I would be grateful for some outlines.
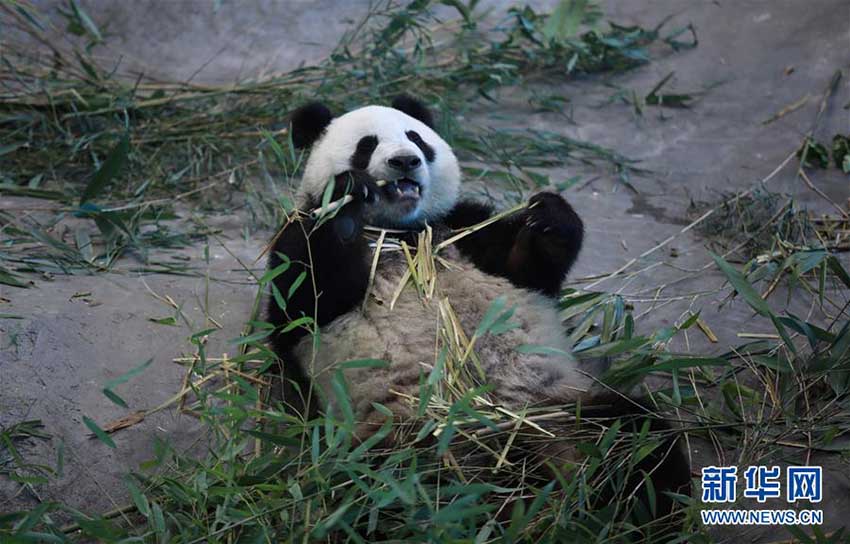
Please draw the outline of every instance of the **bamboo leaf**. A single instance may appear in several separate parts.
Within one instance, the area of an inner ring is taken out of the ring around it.
[[[721,257],[713,253],[710,253],[718,267],[727,277],[733,287],[756,312],[765,317],[771,317],[773,314],[767,304],[749,282],[743,274],[732,266]]]
[[[26,288],[30,287],[30,285],[24,282],[19,280],[17,276],[13,274],[6,269],[0,265],[0,284],[8,285],[13,287]]]
[[[125,134],[110,152],[107,157],[86,187],[80,199],[79,205],[81,205],[100,195],[107,184],[110,180],[117,176],[125,164],[127,160],[130,148],[129,135]]]
[[[109,447],[115,449],[116,445],[110,436],[102,429],[92,420],[88,416],[83,416],[83,422],[92,432],[98,439]]]
[[[651,372],[668,371],[685,368],[711,366],[726,366],[730,363],[724,359],[716,358],[710,358],[695,357],[691,358],[675,358],[667,359],[657,364],[622,371],[622,375],[646,374]]]
[[[543,34],[548,40],[552,41],[561,42],[576,35],[584,17],[588,4],[588,0],[561,0],[547,19],[542,29]]]

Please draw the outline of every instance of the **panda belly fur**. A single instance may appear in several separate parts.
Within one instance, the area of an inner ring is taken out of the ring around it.
[[[452,266],[438,268],[434,297],[425,302],[413,285],[406,285],[391,310],[390,303],[408,266],[401,252],[385,253],[381,256],[366,305],[338,317],[321,329],[320,341],[315,354],[312,337],[303,337],[293,352],[314,384],[331,399],[330,379],[340,363],[360,359],[380,359],[390,364],[383,368],[352,368],[344,371],[357,421],[370,422],[384,418],[371,406],[374,401],[392,409],[396,418],[404,419],[414,412],[410,399],[418,397],[421,373],[427,375],[434,366],[439,350],[441,332],[438,299],[447,298],[467,337],[471,337],[494,300],[503,295],[507,300],[506,308],[515,309],[510,321],[518,326],[499,335],[487,334],[477,340],[474,347],[488,384],[493,387],[491,394],[495,401],[513,409],[542,404],[570,403],[577,400],[591,385],[591,378],[580,369],[576,360],[567,354],[571,350],[553,299],[531,290],[516,287],[508,280],[482,272],[452,247],[445,255]],[[565,356],[522,353],[516,349],[523,344],[556,348]]]

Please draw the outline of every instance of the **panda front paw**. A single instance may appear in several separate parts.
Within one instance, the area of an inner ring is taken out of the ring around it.
[[[529,200],[529,207],[526,213],[525,226],[538,233],[560,237],[574,238],[577,234],[580,238],[583,233],[583,226],[581,220],[572,207],[562,196],[554,193],[543,192],[535,195]]]
[[[333,200],[338,200],[343,198],[347,195],[351,195],[353,201],[368,204],[376,204],[380,199],[381,190],[374,178],[366,172],[357,170],[352,170],[341,173],[335,176],[334,183]]]
[[[359,238],[364,222],[364,205],[375,205],[380,199],[380,188],[377,184],[375,179],[367,173],[362,171],[346,171],[336,176],[334,180],[334,189],[332,195],[333,204],[329,205],[327,211],[330,212],[337,211],[336,215],[331,222],[333,232],[342,243],[347,244]]]
[[[549,296],[557,296],[563,281],[576,259],[581,248],[583,236],[583,226],[581,220],[571,206],[559,195],[551,193],[539,193],[531,198],[529,207],[519,215],[519,224],[508,256],[506,269],[508,278],[518,285],[538,290]]]

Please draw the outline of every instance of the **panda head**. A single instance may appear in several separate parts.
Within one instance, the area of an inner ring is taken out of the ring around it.
[[[318,103],[308,104],[295,112],[292,118],[292,139],[296,147],[312,149],[303,174],[298,195],[301,206],[318,203],[328,183],[337,175],[350,170],[365,171],[377,180],[386,180],[379,203],[371,207],[367,219],[373,225],[390,228],[410,228],[438,220],[451,210],[457,199],[460,181],[460,168],[452,149],[434,130],[431,114],[420,102],[402,95],[394,100],[391,107],[373,105],[360,108],[335,118],[325,105]]]

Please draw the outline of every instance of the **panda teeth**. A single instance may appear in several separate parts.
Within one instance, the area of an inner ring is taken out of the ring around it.
[[[419,198],[421,195],[421,188],[418,183],[408,178],[403,178],[389,182],[385,187],[385,189],[391,197],[402,199],[406,197],[410,197]]]

